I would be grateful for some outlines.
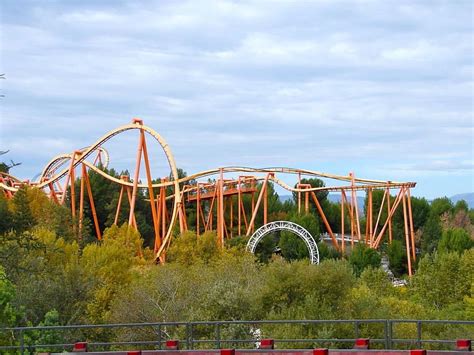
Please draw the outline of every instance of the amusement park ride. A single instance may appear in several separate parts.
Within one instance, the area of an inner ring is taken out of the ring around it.
[[[78,222],[79,236],[84,216],[84,200],[86,191],[88,196],[97,239],[102,239],[95,207],[93,194],[87,171],[91,170],[121,187],[114,223],[118,222],[123,199],[128,199],[129,211],[128,223],[136,228],[135,211],[136,199],[140,189],[148,189],[154,232],[154,252],[157,262],[164,262],[167,249],[171,243],[173,226],[178,222],[180,231],[185,231],[189,228],[195,229],[199,236],[200,231],[217,230],[218,244],[223,247],[226,239],[232,238],[234,229],[240,235],[253,236],[249,242],[249,249],[255,248],[258,242],[271,228],[291,230],[304,239],[309,248],[312,262],[319,260],[311,252],[311,238],[305,240],[304,232],[284,221],[268,223],[268,184],[272,182],[291,192],[296,192],[298,211],[309,212],[310,202],[314,204],[335,249],[344,253],[347,243],[362,242],[375,249],[379,248],[384,237],[388,233],[388,242],[392,242],[392,219],[400,204],[403,211],[405,239],[409,274],[412,274],[412,263],[415,259],[415,237],[410,199],[410,191],[417,183],[384,181],[356,178],[353,173],[342,176],[301,169],[277,167],[273,168],[225,167],[200,172],[180,179],[176,164],[170,148],[164,139],[153,129],[143,124],[141,119],[133,119],[132,123],[110,131],[89,147],[53,158],[44,168],[37,182],[21,181],[10,174],[0,173],[0,186],[7,198],[11,198],[20,187],[25,184],[44,190],[51,199],[59,204],[64,204],[68,188],[80,176],[80,191],[77,197],[74,189],[70,189],[71,214]],[[139,132],[135,169],[132,179],[127,176],[115,177],[108,174],[98,167],[109,165],[109,154],[102,145],[110,139],[130,129]],[[320,190],[340,193],[341,213],[341,227],[340,236],[336,235],[330,226],[317,195]],[[170,176],[153,183],[146,138],[148,134],[160,144],[169,164]],[[365,191],[367,195],[366,224],[365,236],[361,234],[360,214],[357,203],[356,191]],[[324,178],[338,182],[338,186],[315,187],[301,183],[301,176]],[[187,222],[187,214],[183,200],[196,205],[196,226],[190,226]],[[375,219],[372,194],[375,189],[383,190],[384,194]],[[276,175],[289,174],[298,177],[295,187],[289,186]],[[257,213],[263,209],[263,225],[255,231]],[[142,162],[145,167],[146,184],[139,181]],[[243,195],[250,196],[251,206],[244,207]],[[344,231],[345,218],[350,219],[350,231]],[[198,182],[212,176],[216,177],[215,182]],[[381,216],[384,208],[388,213],[384,222]],[[390,199],[392,190],[397,194],[394,201]],[[79,209],[77,210],[77,199],[79,199]],[[224,175],[239,176],[229,178]]]

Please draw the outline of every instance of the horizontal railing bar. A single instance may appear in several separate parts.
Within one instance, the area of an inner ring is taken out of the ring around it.
[[[132,328],[141,327],[145,328],[146,327],[169,326],[185,326],[192,323],[190,322],[166,322],[161,323],[130,323],[108,324],[99,324],[77,325],[48,326],[41,326],[19,327],[1,328],[0,332],[7,331],[18,331],[41,330],[59,330],[80,329],[115,328],[119,328],[128,327]]]
[[[369,324],[378,323],[383,324],[387,322],[396,323],[417,323],[448,324],[474,325],[474,321],[450,320],[414,320],[410,319],[404,320],[396,319],[392,320],[376,319],[355,319],[353,320],[255,320],[249,321],[245,320],[225,321],[204,321],[182,322],[164,322],[142,323],[128,323],[106,324],[69,325],[57,326],[45,326],[15,327],[1,328],[0,332],[7,331],[51,330],[86,329],[108,328],[139,327],[175,326],[198,325],[209,325],[256,324],[316,324],[321,323],[348,324],[357,322],[363,324]]]
[[[388,320],[374,319],[363,319],[359,320],[354,320],[264,320],[246,321],[242,320],[230,321],[212,321],[208,322],[204,321],[190,322],[190,324],[197,325],[207,325],[218,324],[222,325],[229,324],[303,324],[326,323],[352,323],[356,322],[363,323],[384,323]]]
[[[452,340],[440,339],[439,340],[429,339],[422,340],[416,339],[392,339],[390,340],[394,343],[439,343],[448,343],[455,344],[456,342],[456,340]]]
[[[441,325],[474,326],[474,321],[458,320],[441,320],[387,319],[335,319],[329,320],[311,319],[309,320],[243,320],[175,322],[131,323],[101,324],[68,325],[62,326],[12,327],[0,329],[0,334],[8,332],[15,334],[19,333],[20,338],[31,331],[52,331],[59,332],[78,331],[92,329],[135,329],[152,330],[158,335],[157,330],[163,327],[169,327],[173,329],[179,329],[191,327],[228,328],[238,325],[245,325],[256,328],[265,326],[280,325],[309,326],[313,325],[334,324],[368,325],[373,324],[385,326],[389,325],[391,329],[398,324]],[[387,339],[392,344],[421,344],[425,343],[454,344],[454,340],[443,339],[397,338],[391,338],[396,329],[392,329],[389,338],[372,338],[371,343],[386,343]],[[249,344],[259,342],[259,339],[194,339],[191,334],[191,338],[179,340],[184,344],[202,344],[219,342],[224,344],[231,343]],[[91,347],[109,346],[116,345],[153,345],[158,346],[164,344],[165,340],[141,341],[135,341],[107,342],[89,343]],[[356,338],[332,338],[328,339],[274,339],[275,342],[286,343],[320,342],[321,343],[332,342],[336,343],[353,342]],[[33,345],[23,344],[21,345],[7,345],[0,346],[0,350],[7,350],[49,348],[62,348],[71,347],[75,344],[49,344]]]
[[[102,342],[92,343],[88,343],[88,346],[92,347],[96,346],[115,345],[159,345],[159,342],[157,341],[130,341],[128,342]]]
[[[435,323],[446,324],[457,324],[474,325],[474,321],[453,320],[413,320],[409,319],[405,320],[398,319],[394,320],[386,320],[393,323],[430,323],[437,324]]]

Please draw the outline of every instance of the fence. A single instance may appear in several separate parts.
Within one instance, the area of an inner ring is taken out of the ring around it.
[[[396,320],[363,319],[359,320],[279,320],[245,321],[177,322],[54,326],[4,328],[0,330],[0,353],[30,353],[38,351],[70,351],[76,341],[89,341],[89,349],[98,351],[113,350],[148,349],[161,349],[167,339],[179,339],[182,348],[191,349],[219,349],[223,347],[232,347],[246,349],[257,347],[261,338],[272,338],[279,349],[323,347],[340,348],[351,348],[355,339],[363,337],[370,338],[371,347],[383,349],[408,349],[413,348],[452,349],[456,339],[465,338],[470,339],[474,338],[474,321],[422,320]]]

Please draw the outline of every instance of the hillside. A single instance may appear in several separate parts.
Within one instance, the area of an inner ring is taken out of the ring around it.
[[[470,192],[472,193],[467,193],[457,194],[453,196],[450,197],[450,199],[454,204],[460,200],[465,200],[470,208],[474,208],[474,192]]]
[[[465,200],[467,203],[470,209],[474,208],[474,192],[467,193],[457,194],[449,197],[453,204],[461,200]],[[335,202],[340,203],[340,194],[328,194],[328,200],[334,203]],[[358,203],[359,211],[364,211],[364,197],[359,196],[357,197]],[[280,201],[284,202],[288,200],[292,200],[292,195],[283,195],[279,197]]]

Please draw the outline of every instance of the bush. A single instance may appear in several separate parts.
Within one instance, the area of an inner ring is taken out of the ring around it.
[[[361,276],[360,275],[364,269],[370,266],[374,268],[379,268],[381,264],[381,257],[377,251],[369,247],[362,243],[360,243],[354,247],[349,258],[349,262],[353,268],[354,272],[357,276]]]
[[[439,243],[438,248],[439,252],[443,253],[450,252],[456,252],[460,254],[469,249],[474,247],[474,242],[471,238],[468,232],[461,228],[454,228],[443,231],[441,239]]]
[[[407,272],[407,260],[406,251],[401,241],[397,240],[393,240],[391,244],[387,247],[387,254],[389,261],[391,270],[396,277],[400,277]]]

